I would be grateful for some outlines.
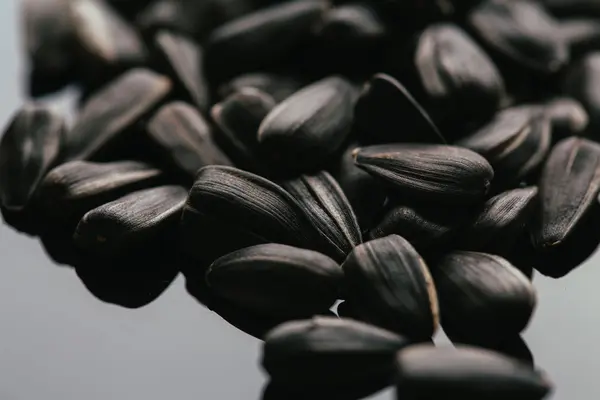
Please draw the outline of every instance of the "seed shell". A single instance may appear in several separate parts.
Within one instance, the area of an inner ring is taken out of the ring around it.
[[[277,104],[287,98],[297,91],[301,89],[304,85],[301,79],[294,77],[290,75],[264,72],[265,73],[258,72],[243,74],[236,77],[220,86],[218,92],[220,97],[224,99],[235,93],[247,88],[253,88],[271,96]]]

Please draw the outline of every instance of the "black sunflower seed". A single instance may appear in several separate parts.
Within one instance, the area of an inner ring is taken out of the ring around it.
[[[357,246],[342,265],[344,272],[348,298],[356,308],[361,320],[366,321],[406,336],[414,340],[426,340],[432,337],[438,327],[438,307],[436,290],[425,262],[408,241],[398,235],[391,235],[384,238],[374,240]]]
[[[358,100],[355,110],[355,122],[358,132],[360,143],[385,143],[408,142],[435,143],[445,143],[444,139],[431,119],[426,112],[399,82],[390,76],[383,74],[377,74],[366,84]]]
[[[269,95],[278,103],[282,101],[303,87],[304,85],[301,79],[286,74],[268,73],[247,73],[236,77],[228,82],[221,85],[218,90],[219,96],[223,99],[245,88],[254,88]]]
[[[565,94],[580,102],[587,112],[589,119],[589,124],[586,131],[590,137],[597,138],[600,127],[600,96],[596,88],[600,87],[600,53],[596,52],[591,52],[577,62],[570,66],[565,75],[563,83],[563,90]]]
[[[330,307],[338,297],[338,288],[342,279],[342,270],[336,262],[324,255],[313,251],[272,243],[242,249],[217,259],[207,271],[206,278],[210,290],[231,303],[263,315],[296,318],[315,314]]]
[[[582,56],[589,52],[600,49],[600,21],[593,19],[573,19],[561,21],[558,32],[561,38],[568,43],[572,56],[577,57]]]
[[[545,113],[551,124],[552,138],[553,142],[555,143],[570,136],[581,135],[585,132],[588,126],[589,120],[588,114],[582,105],[577,101],[573,99],[565,97],[566,98],[559,98],[549,101],[545,106]]]
[[[357,165],[373,175],[388,183],[390,187],[398,193],[413,198],[431,201],[442,200],[456,204],[464,204],[475,203],[482,200],[487,192],[494,174],[493,169],[485,159],[476,153],[461,147],[441,145],[413,144],[395,144],[393,145],[381,145],[359,148],[355,154],[355,161]]]
[[[107,148],[114,146],[126,136],[127,130],[142,117],[152,111],[155,106],[167,95],[171,88],[171,83],[169,79],[146,69],[133,69],[107,84],[103,89],[93,95],[82,108],[72,129],[67,136],[65,151],[67,159],[81,159],[94,158]]]
[[[181,186],[163,186],[135,192],[91,210],[83,216],[76,229],[74,236],[75,243],[81,248],[88,252],[103,255],[114,255],[136,246],[151,246],[155,238],[168,232],[173,233],[181,217],[181,212],[187,197],[187,191]]]
[[[455,398],[500,400],[506,398],[541,400],[553,389],[544,372],[534,370],[528,365],[492,351],[466,346],[449,347],[436,347],[429,345],[409,346],[398,353],[397,362],[398,369],[397,382],[397,399],[401,400],[415,396],[425,399],[449,397]]]
[[[451,340],[478,345],[489,343],[500,343],[506,339],[520,333],[528,324],[536,304],[536,291],[526,276],[504,259],[498,256],[483,253],[458,251],[446,255],[432,268],[432,272],[440,302],[441,321],[444,331]]]
[[[261,123],[258,133],[258,141],[266,156],[278,164],[295,170],[305,168],[310,169],[325,161],[327,157],[339,149],[349,133],[353,119],[354,95],[354,87],[347,81],[341,77],[333,76],[319,81],[308,86],[297,92],[276,106]]]
[[[150,36],[155,32],[161,29],[166,29],[187,34],[199,39],[206,35],[218,22],[215,18],[212,8],[213,1],[181,0],[154,0],[138,14],[136,21],[136,25],[145,35]]]
[[[172,102],[162,107],[150,120],[147,126],[147,131],[152,140],[157,144],[164,160],[170,165],[174,166],[186,174],[190,178],[194,178],[199,169],[208,165],[233,165],[229,159],[214,142],[209,125],[195,108],[183,102]]]

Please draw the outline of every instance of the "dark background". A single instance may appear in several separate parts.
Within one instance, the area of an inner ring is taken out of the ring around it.
[[[265,377],[259,368],[260,342],[238,331],[198,304],[185,292],[181,276],[156,302],[138,310],[129,310],[102,303],[87,292],[72,270],[54,265],[47,257],[37,240],[19,235],[6,226],[0,226],[0,400],[132,400],[136,399],[153,400],[257,400]],[[557,385],[553,399],[581,400],[598,398],[600,362],[597,339],[600,335],[600,257],[594,257],[567,277],[557,281],[537,275],[534,280],[539,292],[539,305],[532,323],[525,336],[535,355],[537,364],[548,372]],[[19,43],[18,0],[0,0],[0,7],[0,123],[4,125],[22,101],[22,63]],[[372,399],[391,399],[391,390]],[[56,106],[66,109],[69,101],[63,101]]]

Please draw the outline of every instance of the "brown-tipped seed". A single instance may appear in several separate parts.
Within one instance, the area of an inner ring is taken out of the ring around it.
[[[207,227],[186,221],[188,217],[193,220],[195,215],[213,220],[231,227],[236,227],[259,241],[249,245],[265,242],[274,242],[304,248],[314,248],[313,244],[317,234],[309,224],[294,198],[282,188],[269,180],[245,171],[230,167],[218,166],[209,166],[201,169],[189,194],[188,200],[183,216],[183,223],[188,231],[184,236],[189,245],[191,252],[195,253],[195,248],[207,244],[195,242],[196,230],[202,231]]]
[[[164,30],[157,33],[155,37],[155,43],[157,48],[163,57],[171,76],[175,77],[179,91],[184,93],[201,111],[207,111],[209,107],[209,101],[208,84],[205,80],[203,66],[203,51],[197,43],[183,35],[173,32]]]
[[[40,186],[37,198],[43,211],[54,220],[76,224],[83,215],[90,210],[134,191],[154,186],[164,179],[163,173],[159,170],[142,163],[131,161],[125,161],[109,163],[97,163],[81,161],[73,161],[61,165],[51,170],[46,176]]]
[[[600,187],[600,145],[585,139],[573,137],[563,140],[556,145],[545,165],[540,181],[540,210],[533,227],[533,239],[535,247],[540,254],[570,253],[578,258],[572,262],[545,262],[535,266],[544,274],[554,277],[560,277],[571,271],[576,265],[586,259],[600,242],[599,234],[594,234],[599,206],[597,198]],[[572,240],[579,236],[586,236],[595,242],[595,246],[583,246],[588,241]],[[582,247],[577,251],[578,241]],[[552,257],[546,259],[551,261]]]
[[[106,68],[112,72],[129,67],[141,65],[146,61],[147,51],[141,38],[132,25],[116,12],[111,5],[107,4],[104,0],[70,0],[70,11],[73,21],[75,41],[84,59],[84,66],[94,71],[81,71],[85,74],[95,72],[99,66],[103,73]],[[97,76],[91,76],[93,80]]]
[[[69,15],[69,0],[24,0],[19,3],[22,17],[24,44],[29,63],[28,88],[29,94],[34,97],[44,95],[58,90],[74,79],[74,70],[75,58],[73,54],[72,38],[74,33],[73,22]]]
[[[374,382],[382,384],[372,392],[389,385],[395,353],[408,344],[407,340],[389,331],[353,320],[321,317],[317,317],[310,320],[288,322],[276,328],[267,334],[263,350],[262,365],[274,381],[305,386],[344,384],[357,390]]]
[[[170,91],[171,83],[168,78],[145,69],[133,69],[108,84],[101,90],[92,96],[83,107],[74,126],[68,136],[65,150],[67,158],[80,160],[93,157],[122,138],[126,130],[155,107]]]
[[[353,120],[353,97],[354,87],[347,81],[340,77],[334,76],[319,81],[308,86],[292,95],[274,108],[261,123],[258,134],[258,140],[266,155],[277,163],[294,169],[301,168],[311,168],[323,162],[330,155],[336,151],[347,137]]]
[[[144,245],[152,245],[152,240],[168,230],[176,227],[187,197],[187,192],[185,188],[178,186],[164,186],[135,192],[94,209],[85,214],[77,226],[74,236],[75,243],[81,248],[89,252],[104,255],[113,255],[135,246]]]
[[[495,113],[505,92],[503,80],[498,70],[491,60],[477,44],[461,29],[454,24],[432,24],[420,34],[414,54],[414,65],[425,100],[434,116],[436,121],[442,121],[446,124],[458,124],[470,119],[484,120]],[[458,135],[450,129],[448,133],[455,137]]]
[[[444,331],[453,340],[479,344],[500,342],[507,337],[517,335],[527,326],[536,305],[536,293],[534,287],[524,274],[501,257],[483,253],[458,251],[448,254],[439,261],[432,272],[440,302],[440,309]]]
[[[431,400],[442,398],[459,398],[465,400],[502,400],[507,398],[541,400],[553,389],[544,372],[533,370],[530,366],[513,359],[491,351],[468,346],[446,347],[436,347],[429,345],[418,345],[405,348],[398,353],[397,362],[397,400],[412,398]]]
[[[400,194],[419,199],[434,201],[444,201],[449,203],[464,204],[475,203],[482,200],[487,192],[494,174],[492,167],[483,157],[470,150],[460,147],[441,145],[413,144],[374,145],[356,150],[355,161],[357,165],[373,175],[388,183],[390,187]]]
[[[468,225],[461,234],[457,247],[463,250],[479,251],[503,256],[509,254],[516,240],[520,238],[525,230],[525,226],[531,219],[537,211],[538,201],[538,188],[534,186],[507,191],[491,198],[484,204],[483,208],[473,222]]]
[[[58,160],[61,144],[64,139],[66,128],[64,119],[49,108],[35,104],[26,104],[15,113],[5,130],[0,142],[0,200],[2,208],[14,211],[23,210],[29,203],[38,186],[48,171]]]
[[[291,53],[297,46],[310,39],[310,32],[322,16],[327,4],[318,0],[296,0],[277,4],[256,11],[224,24],[212,32],[207,43],[207,58],[210,76],[227,78],[239,73],[254,70],[258,70],[262,67],[271,65]]]
[[[352,208],[339,185],[329,173],[322,171],[321,172],[309,175],[303,175],[297,178],[283,182],[282,186],[294,197],[314,228],[321,233],[321,237],[325,247],[324,252],[336,260],[342,262],[355,246],[359,245],[362,241],[360,229]]]
[[[212,119],[218,128],[215,133],[215,138],[222,147],[235,159],[236,165],[252,171],[262,171],[264,167],[259,156],[258,132],[260,124],[276,104],[272,97],[254,88],[243,88],[229,96],[219,103],[213,106],[210,112]]]
[[[567,137],[581,134],[588,128],[589,118],[587,112],[581,104],[577,101],[567,97],[554,99],[545,104],[545,114],[550,121],[551,125],[552,140],[555,143]]]
[[[468,17],[468,23],[474,32],[485,45],[500,56],[521,68],[525,68],[534,72],[550,74],[559,71],[569,60],[569,51],[568,44],[558,36],[558,24],[546,11],[541,5],[531,1],[505,1],[486,0],[472,10]]]
[[[338,297],[338,290],[342,277],[342,270],[334,260],[322,254],[313,251],[272,243],[242,249],[220,258],[215,261],[207,271],[206,278],[209,287],[218,296],[222,297],[231,303],[263,315],[295,318],[315,314],[330,307]]]
[[[374,228],[370,230],[368,236],[369,240],[382,238],[394,234],[404,237],[419,251],[441,251],[457,233],[462,224],[470,217],[470,212],[460,207],[453,209],[447,207],[427,206],[398,205],[388,208],[383,216]]]
[[[152,140],[158,144],[162,156],[169,164],[174,166],[193,178],[199,169],[208,165],[233,165],[231,161],[214,142],[211,134],[209,125],[195,108],[183,102],[173,102],[162,107],[150,120],[147,126],[147,131]]]
[[[488,160],[494,169],[495,177],[494,184],[501,188],[513,186],[541,165],[550,148],[551,138],[550,123],[541,110],[535,107],[525,106],[519,106],[501,111],[485,126],[470,136],[460,140],[457,144],[476,152]]]
[[[355,122],[361,142],[374,144],[383,143],[411,142],[424,143],[445,143],[444,139],[430,117],[405,88],[396,80],[390,76],[383,74],[377,74],[366,84],[359,98],[355,108]]]
[[[363,320],[404,335],[415,340],[426,340],[432,337],[438,326],[438,301],[435,288],[427,266],[424,261],[408,241],[398,235],[391,235],[384,238],[374,240],[357,246],[348,257],[343,265],[348,300],[350,300]]]
[[[297,91],[301,89],[304,85],[301,79],[286,75],[264,72],[266,73],[247,73],[236,77],[219,87],[219,96],[223,99],[246,88],[254,88],[269,95],[278,103],[284,100]]]

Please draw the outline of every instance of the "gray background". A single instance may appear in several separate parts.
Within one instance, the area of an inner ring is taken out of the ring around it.
[[[257,365],[260,353],[260,343],[236,330],[196,303],[184,290],[182,277],[178,279],[157,301],[144,308],[131,311],[102,303],[89,294],[70,269],[53,265],[36,240],[19,235],[2,225],[0,231],[0,400],[7,400],[118,400],[133,399],[160,400],[174,398],[181,400],[258,400],[264,377]],[[598,398],[600,360],[597,339],[600,335],[599,306],[600,258],[595,257],[566,278],[557,281],[536,276],[535,283],[539,290],[539,305],[531,325],[525,335],[540,367],[544,368],[556,382],[555,399],[584,400]],[[0,0],[0,74],[2,85],[0,92],[0,123],[4,124],[22,101],[20,85],[21,69],[18,35],[17,0]],[[372,398],[389,399],[391,390]]]

